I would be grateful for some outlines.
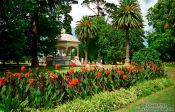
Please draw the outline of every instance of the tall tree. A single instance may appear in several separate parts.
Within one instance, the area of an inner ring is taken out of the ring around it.
[[[114,15],[114,16],[113,20],[114,24],[117,28],[118,29],[120,28],[125,30],[126,34],[126,55],[125,64],[129,64],[130,63],[129,54],[129,30],[132,28],[139,28],[143,27],[143,22],[140,9],[139,5],[137,0],[121,0],[119,4],[119,7],[117,11]]]
[[[152,7],[148,10],[148,13],[147,18],[149,22],[149,25],[153,26],[153,28],[154,30],[148,34],[147,39],[148,37],[148,43],[150,47],[157,50],[161,55],[161,59],[165,61],[175,61],[175,25],[175,1],[173,0],[158,0],[158,2]]]
[[[1,4],[0,11],[0,42],[1,40],[0,49],[0,60],[2,60],[5,65],[5,63],[6,61],[11,60],[18,62],[22,59],[23,54],[23,50],[22,49],[25,43],[27,37],[25,35],[25,31],[29,25],[28,17],[27,14],[27,10],[31,10],[27,7],[27,2],[22,0],[13,0],[13,2],[10,0],[1,0],[0,3]]]
[[[112,13],[116,8],[117,7],[114,3],[110,3],[105,0],[84,0],[82,4],[84,6],[85,6],[93,12],[95,16],[101,16],[106,17],[107,22],[110,17],[111,19]]]
[[[96,33],[96,27],[93,22],[91,18],[87,16],[84,16],[81,21],[79,21],[76,27],[76,33],[77,35],[84,44],[85,46],[85,52],[84,50],[85,54],[85,63],[88,63],[88,46],[90,39],[95,37]]]
[[[75,0],[43,0],[39,1],[37,0],[33,0],[32,2],[33,10],[30,15],[31,15],[31,29],[29,32],[29,36],[31,44],[31,49],[32,67],[34,67],[38,66],[38,60],[37,58],[40,48],[39,49],[40,41],[43,41],[43,37],[51,43],[48,45],[54,46],[55,46],[55,38],[60,32],[60,31],[64,24],[60,24],[60,15],[62,15],[63,13],[63,10],[65,10],[64,5],[66,5],[66,6],[70,3],[75,2]],[[45,20],[48,24],[47,25],[43,25],[43,23]],[[54,48],[55,47],[51,47],[49,46],[50,48]],[[66,13],[68,12],[64,13],[65,14],[68,14]],[[47,47],[45,50],[48,48],[49,47]],[[55,49],[51,50],[53,51]],[[31,35],[30,33],[31,31]],[[51,24],[52,23],[54,24]],[[52,32],[49,32],[50,31]]]

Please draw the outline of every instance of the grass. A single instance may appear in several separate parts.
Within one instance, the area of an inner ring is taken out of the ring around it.
[[[117,110],[115,111],[118,112],[135,112],[139,111],[150,112],[156,111],[156,109],[160,109],[156,112],[175,112],[175,67],[166,67],[165,69],[167,74],[168,74],[169,77],[172,77],[174,81],[174,85],[163,90],[148,96],[140,99],[135,102],[130,104],[124,108]]]
[[[118,110],[115,112],[135,112],[141,110],[139,111],[146,109],[150,111],[148,112],[152,112],[156,110],[156,109],[160,109],[159,112],[165,112],[166,109],[169,112],[174,112],[175,110],[175,86],[172,86],[163,90],[148,96],[136,101],[137,102],[132,103],[126,107]]]

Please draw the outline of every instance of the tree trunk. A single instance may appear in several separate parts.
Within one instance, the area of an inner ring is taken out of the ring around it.
[[[38,15],[38,11],[36,11],[32,20],[32,34],[33,32],[32,41],[32,47],[31,45],[32,49],[31,48],[32,52],[31,54],[32,56],[32,61],[31,66],[34,67],[38,67],[39,65],[37,55],[37,46],[38,48],[37,43],[38,43],[37,40],[37,23]]]
[[[6,61],[4,60],[3,60],[3,64],[4,66]]]
[[[126,27],[126,54],[125,65],[128,65],[130,63],[129,54],[129,29],[130,28]]]
[[[89,63],[88,62],[88,45],[86,41],[85,46],[85,64]]]

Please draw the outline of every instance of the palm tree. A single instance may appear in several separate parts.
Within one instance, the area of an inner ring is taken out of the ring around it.
[[[140,9],[139,5],[137,0],[121,0],[119,4],[119,9],[118,7],[117,12],[118,13],[114,14],[114,24],[118,30],[120,28],[125,30],[126,34],[126,55],[125,64],[129,64],[130,63],[129,54],[129,29],[132,28],[142,28],[143,26],[143,22]]]
[[[96,27],[93,23],[92,18],[88,17],[89,16],[84,16],[81,21],[79,21],[76,27],[76,33],[77,35],[84,44],[85,46],[85,51],[84,49],[85,55],[85,63],[89,62],[88,61],[88,47],[89,41],[90,39],[95,37],[96,33]]]

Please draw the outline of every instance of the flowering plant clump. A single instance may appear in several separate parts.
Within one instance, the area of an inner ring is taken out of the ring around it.
[[[59,73],[58,70],[54,71],[55,72],[45,69],[45,72],[39,72],[38,68],[33,71],[29,68],[28,72],[25,66],[22,66],[19,73],[14,73],[7,71],[4,76],[0,78],[0,101],[4,108],[11,110],[12,109],[22,109],[26,107],[33,107],[37,108],[44,107],[53,107],[58,104],[70,100],[77,98],[85,98],[87,97],[103,91],[111,91],[123,87],[127,88],[139,81],[147,80],[165,76],[163,71],[161,67],[153,63],[150,63],[139,65],[135,62],[131,62],[131,65],[127,66],[114,66],[108,69],[104,68],[92,67],[87,67],[83,66],[78,72],[74,70],[75,65],[71,65],[67,73]],[[53,67],[56,69],[60,69],[60,65],[57,64]]]

